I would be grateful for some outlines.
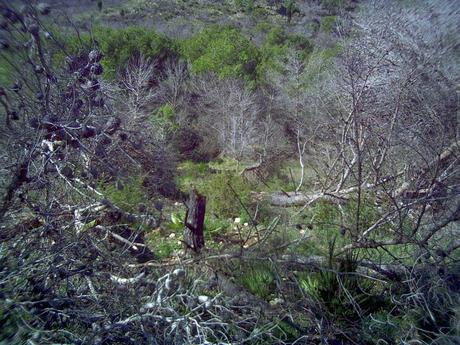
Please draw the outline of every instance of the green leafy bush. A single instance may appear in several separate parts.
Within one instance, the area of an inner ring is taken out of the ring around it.
[[[154,128],[156,128],[158,132],[162,134],[167,137],[180,127],[179,126],[176,121],[176,112],[174,107],[171,103],[167,103],[162,105],[159,109],[153,112],[150,117],[150,121],[154,124]]]
[[[65,52],[68,54],[77,54],[83,48],[93,46],[94,41],[100,48],[105,55],[101,62],[104,69],[104,77],[113,78],[117,72],[124,67],[130,58],[141,54],[148,58],[157,58],[161,60],[169,56],[177,56],[175,43],[164,36],[157,33],[153,30],[134,26],[118,29],[100,26],[94,29],[91,35],[87,33],[80,33],[78,36],[73,33],[63,33],[59,31],[59,28],[51,27],[53,35],[57,37],[59,41],[65,42]],[[63,50],[58,50],[53,56],[53,62],[59,64],[63,63],[65,56]]]
[[[186,193],[194,186],[201,186],[204,182],[210,172],[209,168],[207,163],[202,162],[198,163],[191,161],[184,161],[179,164],[177,168],[179,173],[176,181],[179,188],[182,192]]]
[[[208,200],[209,211],[214,213],[220,217],[227,218],[232,218],[245,214],[241,203],[246,206],[250,204],[250,197],[251,187],[245,179],[239,175],[238,175],[227,172],[223,172],[211,175],[204,185],[199,188],[203,194],[207,196]],[[235,191],[238,196],[235,195]]]
[[[115,205],[128,212],[135,212],[138,208],[139,204],[144,203],[148,198],[144,187],[142,183],[143,179],[140,175],[127,181],[118,181],[115,183],[106,183],[102,184],[100,189],[106,198]]]
[[[232,169],[231,160],[222,160],[221,166],[226,166],[230,163],[230,170],[225,169],[214,172],[207,163],[196,163],[189,161],[184,162],[179,165],[178,169],[180,173],[177,182],[181,191],[187,194],[192,186],[207,197],[207,213],[213,214],[219,218],[231,218],[239,216],[245,221],[247,217],[241,204],[249,206],[251,201],[250,194],[253,189],[249,182]]]
[[[305,36],[288,34],[282,27],[275,27],[268,32],[264,43],[260,49],[261,53],[261,60],[257,68],[257,72],[259,81],[264,82],[266,75],[272,72],[281,72],[283,68],[285,61],[289,54],[289,52],[293,50],[298,51],[301,59],[307,59],[313,50],[313,44],[311,40]]]
[[[114,76],[117,71],[124,66],[131,57],[141,54],[148,58],[164,58],[169,55],[174,55],[175,48],[172,41],[152,30],[148,30],[144,28],[133,26],[121,29],[116,29],[104,27],[99,27],[94,30],[94,37],[98,42],[105,56],[103,60],[103,66],[107,76]]]
[[[233,77],[241,77],[250,80],[255,78],[255,70],[259,60],[259,53],[257,47],[244,37],[238,29],[226,26],[213,26],[205,29],[193,37],[182,42],[181,47],[181,52],[184,57],[191,62],[192,72],[196,73],[215,72],[220,78]]]

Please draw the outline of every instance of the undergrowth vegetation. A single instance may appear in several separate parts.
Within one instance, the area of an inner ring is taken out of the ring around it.
[[[14,11],[1,1],[0,69],[1,162],[0,263],[0,344],[281,344],[376,344],[457,344],[460,340],[460,303],[458,153],[456,74],[453,26],[438,22],[438,18],[452,19],[452,2],[423,9],[415,2],[371,4],[343,0],[301,1],[222,1],[223,8],[206,1],[135,1],[112,7],[99,0],[97,18],[119,18],[137,24],[110,26],[99,23],[86,31],[40,19],[52,10],[34,3]],[[195,7],[203,10],[207,3],[212,24],[182,18],[175,23],[183,32],[174,32],[169,21]],[[153,8],[164,21],[159,31],[134,19],[150,20]],[[204,247],[197,249],[189,240],[203,229]]]

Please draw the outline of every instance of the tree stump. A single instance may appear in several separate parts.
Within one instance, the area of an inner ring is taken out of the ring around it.
[[[187,210],[184,223],[185,224],[184,233],[184,240],[187,248],[191,249],[195,252],[199,252],[204,246],[204,232],[203,234],[206,203],[206,197],[200,194],[194,189],[192,189],[189,195],[189,199],[187,203]]]

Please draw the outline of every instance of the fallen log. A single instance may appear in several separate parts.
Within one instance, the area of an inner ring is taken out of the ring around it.
[[[402,280],[407,276],[410,269],[402,265],[390,264],[380,264],[367,260],[357,261],[357,268],[355,273],[378,279],[393,280]],[[321,256],[308,256],[308,257],[290,254],[291,255],[284,255],[277,261],[281,263],[297,265],[301,268],[316,271],[324,269],[328,269],[328,258]],[[339,258],[335,258],[336,263],[340,263],[341,259]]]
[[[256,200],[267,200],[273,206],[284,207],[303,206],[307,205],[312,206],[318,202],[323,201],[336,204],[341,204],[347,201],[346,193],[316,193],[308,194],[297,192],[275,192],[270,194],[261,192],[263,193],[253,193],[253,198]]]
[[[299,206],[311,206],[320,201],[324,201],[332,203],[339,204],[347,201],[350,194],[358,191],[358,186],[354,186],[349,188],[333,192],[319,192],[307,194],[299,192],[275,192],[270,194],[264,193],[254,193],[254,199],[259,200],[267,198],[272,206],[286,207]],[[456,141],[441,153],[438,158],[432,161],[425,167],[419,169],[414,176],[418,178],[426,174],[429,170],[445,163],[452,159],[458,159],[457,153],[460,148],[460,141]],[[409,196],[412,198],[425,196],[431,191],[428,189],[421,189],[413,191],[409,190],[411,184],[407,181],[404,181],[399,188],[395,188],[394,197]],[[365,183],[361,185],[361,189],[366,190],[371,190],[400,177],[404,174],[403,170],[394,175],[385,177],[374,183]]]

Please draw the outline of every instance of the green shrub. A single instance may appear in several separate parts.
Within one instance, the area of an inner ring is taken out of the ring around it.
[[[245,213],[241,203],[247,207],[249,206],[251,201],[250,194],[253,189],[249,182],[237,173],[233,168],[232,161],[225,159],[218,163],[212,163],[208,164],[204,163],[196,163],[189,161],[181,163],[178,168],[179,172],[177,183],[182,192],[187,193],[193,187],[203,194],[207,197],[207,214],[213,214],[219,218],[231,218],[239,216],[245,221],[249,218]],[[209,165],[225,167],[227,169],[218,170],[218,173],[213,173]],[[235,191],[238,197],[235,195]]]
[[[191,161],[184,161],[179,164],[177,168],[179,173],[176,181],[179,188],[183,193],[188,193],[192,186],[201,186],[209,175],[210,171],[207,163],[198,163]]]
[[[337,21],[337,17],[335,16],[325,16],[321,18],[320,25],[321,30],[329,33],[333,31],[335,27]]]
[[[259,53],[257,47],[244,37],[238,29],[226,26],[213,26],[205,29],[193,37],[182,42],[181,47],[181,52],[184,57],[191,62],[192,72],[196,73],[215,72],[220,78],[233,77],[240,77],[249,80],[255,79],[255,70],[259,60]]]
[[[272,24],[267,21],[261,21],[256,25],[255,30],[255,32],[259,33],[261,32],[265,33],[269,32],[272,27]]]
[[[223,172],[211,175],[204,185],[199,187],[200,191],[208,197],[208,208],[210,212],[215,213],[218,217],[231,218],[242,215],[245,218],[244,210],[241,203],[246,206],[250,204],[250,197],[251,187],[245,179],[239,175],[227,172]],[[237,197],[234,192],[239,196]]]
[[[298,52],[301,59],[305,60],[313,52],[313,43],[309,38],[299,35],[295,35],[287,34],[283,28],[279,27],[275,27],[268,32],[264,43],[260,49],[261,53],[261,60],[257,68],[257,72],[259,81],[264,82],[267,75],[273,72],[282,72],[286,60],[289,55],[289,52],[293,50]]]
[[[245,169],[244,168],[243,164],[239,161],[235,159],[226,157],[223,157],[208,163],[209,168],[220,172],[225,171],[236,173],[241,169]]]
[[[113,78],[120,69],[123,69],[130,58],[141,54],[148,58],[153,58],[163,59],[169,56],[175,56],[177,50],[173,41],[151,30],[134,26],[118,29],[100,26],[94,29],[91,35],[87,33],[80,33],[78,36],[72,32],[68,33],[61,32],[59,28],[52,27],[52,33],[60,42],[64,42],[65,50],[67,54],[77,54],[83,48],[89,49],[97,45],[103,51],[104,57],[101,62],[104,68],[104,77]],[[53,56],[53,63],[62,64],[65,56],[62,51],[57,51]]]
[[[176,113],[174,105],[170,103],[165,103],[167,104],[162,105],[159,109],[153,112],[150,117],[150,121],[154,124],[154,127],[160,134],[161,132],[164,136],[168,136],[172,133],[179,128],[179,126],[176,121]]]
[[[116,29],[104,27],[99,27],[94,30],[94,37],[99,43],[100,47],[105,55],[105,57],[102,62],[107,76],[113,77],[118,70],[124,67],[128,60],[133,56],[141,54],[148,58],[164,58],[169,55],[174,55],[174,45],[169,39],[151,30],[139,27],[132,26],[127,28],[120,29]]]
[[[118,207],[128,212],[135,212],[138,208],[139,204],[144,203],[148,198],[144,187],[142,183],[143,179],[140,175],[129,180],[121,182],[120,180],[115,183],[103,183],[100,188],[101,191],[108,200]]]
[[[357,266],[357,254],[349,252],[339,260],[335,258],[335,238],[329,242],[328,267],[316,273],[309,273],[299,280],[300,287],[310,296],[322,304],[330,314],[334,318],[339,321],[359,321],[363,315],[379,311],[387,306],[387,302],[380,289],[374,281],[355,274]]]

